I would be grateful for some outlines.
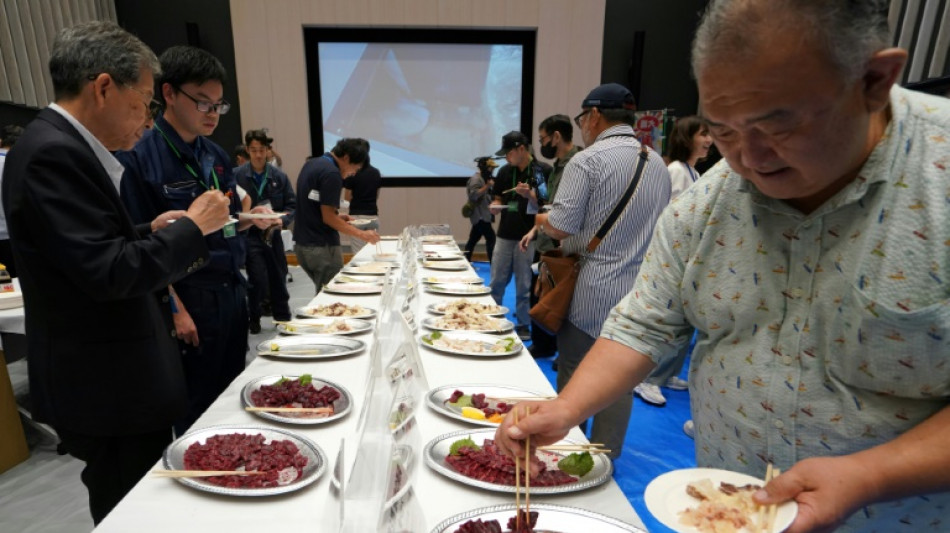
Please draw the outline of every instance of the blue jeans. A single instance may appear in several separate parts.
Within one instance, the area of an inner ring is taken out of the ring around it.
[[[515,278],[516,300],[516,307],[515,314],[518,326],[529,327],[530,293],[532,276],[531,267],[534,256],[534,242],[531,243],[526,252],[521,252],[519,248],[519,241],[498,238],[495,247],[491,264],[491,278],[490,282],[491,294],[496,303],[501,305],[505,290],[513,274]]]

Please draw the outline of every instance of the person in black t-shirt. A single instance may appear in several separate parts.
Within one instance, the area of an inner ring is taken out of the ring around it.
[[[370,164],[370,159],[369,154],[363,167],[353,176],[344,180],[345,200],[349,202],[349,214],[351,219],[369,221],[358,224],[359,228],[365,230],[378,230],[379,226],[377,201],[382,183],[382,178],[378,169]],[[349,236],[351,252],[355,254],[367,243],[363,240],[353,235]]]
[[[522,132],[513,131],[503,136],[502,147],[495,155],[504,155],[508,164],[499,169],[494,185],[492,210],[501,214],[491,268],[491,279],[490,284],[494,300],[500,305],[507,286],[513,274],[515,278],[517,333],[522,340],[530,340],[530,295],[532,274],[531,267],[534,257],[534,245],[533,241],[523,252],[519,247],[519,241],[534,227],[534,217],[543,203],[546,193],[546,180],[552,169],[549,165],[535,160],[529,150],[529,141]]]

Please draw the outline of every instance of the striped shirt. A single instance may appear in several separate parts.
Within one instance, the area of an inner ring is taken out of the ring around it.
[[[667,168],[659,154],[651,150],[636,192],[607,235],[594,252],[588,255],[585,250],[588,243],[612,211],[630,183],[636,167],[640,144],[633,136],[633,129],[627,125],[615,125],[602,132],[592,145],[573,157],[565,169],[548,221],[548,225],[572,235],[561,242],[565,254],[579,253],[588,257],[579,275],[568,318],[572,324],[592,337],[597,337],[610,311],[632,288],[651,237],[656,220],[669,202],[671,186]]]

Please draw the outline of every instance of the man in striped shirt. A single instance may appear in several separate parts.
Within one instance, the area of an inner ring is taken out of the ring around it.
[[[610,311],[632,288],[657,219],[670,200],[670,180],[667,168],[659,154],[651,151],[637,190],[607,235],[592,254],[584,252],[588,243],[607,218],[630,183],[637,163],[640,146],[630,125],[634,119],[635,104],[632,94],[622,85],[611,83],[594,88],[582,103],[583,111],[574,119],[588,148],[573,157],[566,166],[551,212],[535,216],[535,221],[542,231],[554,239],[560,240],[565,254],[578,253],[585,257],[567,319],[558,336],[557,344],[559,349],[558,390],[563,388],[597,337]],[[604,443],[614,457],[620,455],[632,406],[632,394],[627,394],[593,418],[592,441]]]

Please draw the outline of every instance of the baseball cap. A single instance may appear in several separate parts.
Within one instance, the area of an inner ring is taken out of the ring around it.
[[[616,83],[607,83],[599,86],[593,89],[584,100],[581,106],[582,108],[597,107],[601,109],[635,109],[636,105],[633,95],[626,87]]]
[[[496,156],[504,156],[511,150],[523,145],[528,145],[529,143],[528,138],[522,132],[516,131],[511,131],[502,137],[502,148],[495,153]]]

